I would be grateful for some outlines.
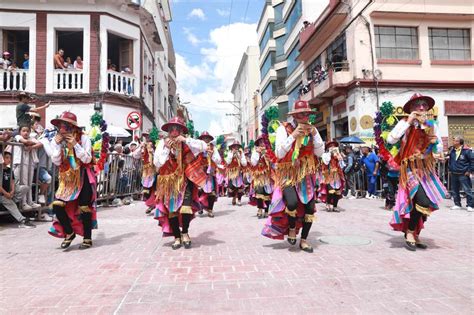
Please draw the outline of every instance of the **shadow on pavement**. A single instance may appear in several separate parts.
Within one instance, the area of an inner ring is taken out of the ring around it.
[[[387,238],[385,242],[387,242],[390,244],[390,248],[404,248],[405,246],[405,240],[402,233],[400,233],[400,234],[396,236],[390,235],[387,234],[389,238]],[[436,249],[440,249],[441,247],[436,245],[434,240],[430,238],[426,238],[420,237],[420,239],[423,243],[427,245],[429,247],[425,250]],[[377,230],[378,233],[385,234],[387,233],[385,233],[378,231]],[[423,251],[423,248],[418,250]]]
[[[211,238],[215,233],[212,231],[207,231],[202,233],[197,236],[192,236],[194,235],[190,234],[192,244],[191,248],[199,248],[202,246],[213,246],[219,244],[226,243],[223,241]],[[166,247],[171,247],[174,242],[174,238],[170,238],[173,240],[170,242],[164,243],[163,246]]]
[[[217,217],[228,215],[231,213],[237,211],[235,210],[221,210],[223,211],[218,211],[214,212],[214,216]]]
[[[109,237],[105,237],[105,233],[99,232],[96,238],[93,237],[94,247],[107,246],[114,245],[122,242],[122,240],[133,236],[137,234],[136,232],[132,232],[119,235],[108,238]]]

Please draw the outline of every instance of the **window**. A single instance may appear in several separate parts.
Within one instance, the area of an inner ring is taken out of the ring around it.
[[[133,71],[133,41],[108,32],[108,58],[111,64],[107,66],[110,68],[113,64],[116,71],[123,71],[128,67],[132,73]]]
[[[430,56],[431,60],[470,60],[471,53],[470,50],[470,29],[458,29],[436,28],[429,28]]]
[[[309,66],[306,70],[307,72],[307,78],[312,78],[313,76],[314,71],[316,68],[320,68],[317,66],[321,66],[321,55],[319,55]]]
[[[274,14],[275,24],[278,24],[283,22],[283,17],[282,15],[284,3],[283,2],[278,5],[274,7]]]
[[[413,60],[418,59],[418,44],[417,27],[407,27],[375,26],[376,55],[378,59],[398,59]]]
[[[260,43],[260,52],[262,53],[266,46],[266,45],[271,38],[272,37],[273,29],[273,23],[269,23],[266,28],[264,35]]]
[[[335,63],[339,63],[347,60],[346,40],[345,33],[343,33],[330,44],[326,50],[327,57],[327,61],[325,61],[329,64]]]
[[[270,52],[266,58],[260,70],[261,74],[261,78],[264,78],[274,64],[275,62],[275,54],[274,52]]]
[[[279,120],[282,121],[286,121],[288,117],[287,115],[288,111],[288,102],[283,102],[278,104],[279,112]]]
[[[291,33],[302,14],[302,7],[301,0],[295,0],[295,3],[286,21],[285,22],[288,33]]]
[[[298,48],[299,44],[298,41],[288,56],[287,63],[287,71],[288,75],[292,75],[291,74],[297,67],[300,63],[301,62],[296,60],[296,59],[298,55]]]
[[[299,99],[300,93],[299,95],[299,91],[301,84],[300,82],[288,95],[288,105],[291,110],[295,109],[294,108],[294,103]]]
[[[283,92],[285,88],[286,74],[286,68],[282,68],[282,69],[277,70],[277,83],[276,85],[277,89],[277,93],[279,94]]]
[[[276,56],[280,56],[284,54],[284,44],[286,40],[286,35],[284,35],[279,37],[275,39],[276,49]]]
[[[263,91],[262,94],[262,106],[264,106],[274,95],[275,97],[274,81],[271,81]]]

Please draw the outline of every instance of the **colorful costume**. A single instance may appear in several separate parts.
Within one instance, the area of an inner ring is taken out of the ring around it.
[[[156,208],[155,186],[154,185],[157,176],[153,162],[154,151],[152,142],[148,142],[144,144],[144,147],[140,147],[135,150],[132,154],[135,159],[141,159],[143,164],[142,169],[142,174],[141,181],[143,189],[142,193],[147,207],[146,214],[150,213],[154,209]]]
[[[94,171],[94,165],[93,154],[89,137],[82,133],[81,129],[78,127],[76,115],[70,112],[64,112],[60,117],[52,120],[51,123],[57,127],[65,124],[72,129],[67,133],[74,137],[77,143],[72,147],[64,141],[57,143],[56,138],[51,140],[50,144],[52,149],[52,162],[59,167],[59,182],[53,203],[53,211],[55,212],[57,220],[54,221],[52,226],[49,231],[50,234],[57,237],[66,237],[61,246],[63,249],[68,248],[77,233],[85,238],[80,248],[87,248],[92,246],[92,228],[97,227],[95,202],[96,198],[96,177]],[[61,133],[61,126],[58,135]]]
[[[271,200],[271,195],[273,191],[273,187],[274,183],[272,179],[272,166],[270,161],[268,157],[266,157],[265,152],[259,153],[254,149],[251,156],[252,174],[252,186],[255,192],[255,198],[257,202],[258,211],[257,216],[258,218],[267,217],[268,212],[268,208]],[[260,143],[263,142],[263,137],[258,137],[255,143],[255,147],[259,147]]]
[[[275,186],[270,207],[270,216],[262,232],[264,236],[275,239],[283,239],[284,235],[288,235],[288,242],[292,245],[296,244],[296,236],[302,226],[301,240],[305,242],[315,218],[315,184],[314,180],[319,161],[317,157],[322,155],[324,151],[324,143],[316,129],[314,137],[308,129],[308,133],[295,139],[292,134],[297,127],[297,123],[283,123],[277,130],[275,147],[278,160],[275,169]],[[288,115],[300,114],[309,116],[312,112],[307,101],[297,101],[294,106],[295,110]],[[305,251],[312,252],[312,247],[308,245],[304,247],[299,246]],[[289,236],[291,230],[295,236]],[[305,128],[311,126],[304,124]]]
[[[407,248],[411,250],[418,248],[426,248],[426,245],[419,242],[419,234],[424,226],[424,222],[429,215],[438,208],[438,204],[442,198],[446,198],[447,191],[436,174],[433,153],[442,152],[442,143],[437,126],[432,120],[420,118],[420,120],[414,120],[412,125],[406,120],[400,120],[388,137],[388,142],[394,144],[401,140],[400,150],[395,158],[395,162],[400,165],[400,175],[398,191],[392,219],[390,223],[394,230],[405,232],[407,239]],[[430,97],[414,94],[404,107],[404,111],[410,114],[414,106],[426,104],[428,110],[434,106],[434,100]],[[416,243],[412,240],[412,236],[416,239]]]
[[[222,161],[220,155],[217,150],[211,142],[215,139],[206,131],[200,135],[199,139],[202,140],[208,144],[208,149],[205,153],[201,153],[203,162],[203,167],[206,174],[206,181],[204,186],[200,192],[200,201],[202,206],[208,213],[208,217],[214,217],[213,210],[214,204],[217,199],[217,184],[216,177],[217,167]]]
[[[344,176],[343,169],[345,165],[337,149],[339,145],[337,142],[333,141],[326,144],[326,148],[327,152],[322,155],[322,167],[321,167],[323,179],[323,184],[320,190],[326,194],[326,203],[328,212],[332,211],[339,212],[339,209],[337,208],[338,202],[342,197],[342,193],[344,186]]]
[[[175,236],[175,243],[173,249],[181,248],[181,237],[188,234],[189,224],[194,217],[194,213],[199,210],[198,188],[204,186],[206,181],[206,175],[203,170],[202,165],[202,161],[198,158],[199,154],[206,151],[207,145],[204,141],[190,138],[186,138],[185,142],[174,141],[174,145],[170,148],[164,145],[168,138],[160,141],[155,152],[154,159],[154,163],[158,170],[158,175],[156,183],[156,196],[157,208],[155,212],[155,216],[163,230],[163,236]],[[179,117],[175,117],[162,126],[162,130],[167,132],[174,127],[180,127],[181,131],[187,133],[187,129],[183,119]],[[182,240],[186,248],[190,248],[191,242]]]
[[[234,206],[238,202],[239,207],[241,204],[241,199],[245,188],[243,178],[242,168],[247,166],[247,162],[246,157],[242,154],[241,150],[241,146],[239,142],[235,141],[230,147],[231,151],[229,151],[226,158],[227,168],[226,166],[228,184],[228,188],[230,195],[233,198],[232,203]]]

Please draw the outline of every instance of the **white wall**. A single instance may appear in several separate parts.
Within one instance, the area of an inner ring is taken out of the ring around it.
[[[122,127],[129,130],[127,123],[127,118],[128,114],[134,111],[141,111],[133,108],[109,104],[103,104],[103,116],[109,125],[112,125]]]
[[[94,113],[94,103],[84,103],[82,104],[55,104],[50,106],[46,111],[45,124],[47,128],[53,127],[50,122],[53,119],[60,115],[65,111],[70,111],[77,116],[78,124],[79,126],[89,128],[90,126],[90,118]]]

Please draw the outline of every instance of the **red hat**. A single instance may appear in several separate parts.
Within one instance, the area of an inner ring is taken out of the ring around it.
[[[413,94],[409,101],[404,105],[403,109],[406,113],[410,114],[412,110],[411,109],[411,105],[415,104],[421,101],[426,102],[426,103],[428,106],[428,110],[432,108],[434,108],[433,107],[435,103],[434,99],[428,96],[423,96],[423,95],[419,93],[414,93],[416,94]]]
[[[188,129],[186,126],[184,119],[180,117],[172,117],[168,122],[164,124],[161,128],[163,131],[168,132],[170,127],[174,125],[174,126],[178,126],[182,128],[184,133],[188,133]]]
[[[6,51],[5,52],[4,50],[3,55],[10,55],[10,52]]]
[[[314,113],[310,107],[308,102],[307,101],[299,100],[295,102],[294,106],[294,110],[288,113],[288,115],[301,114],[312,114]]]
[[[208,139],[210,139],[209,142],[214,140],[214,137],[211,135],[206,131],[204,131],[199,137],[198,139],[203,140],[207,138]]]
[[[332,147],[339,147],[339,143],[337,141],[333,140],[334,141],[330,141],[325,144],[325,148],[326,150]]]
[[[237,140],[235,140],[229,147],[231,150],[234,146],[238,146],[240,148],[242,147],[239,141]]]
[[[264,139],[262,135],[261,135],[259,136],[258,136],[254,143],[257,147],[258,146],[260,141],[263,141]]]
[[[74,126],[75,127],[80,128],[77,123],[77,118],[75,114],[71,112],[67,111],[64,111],[60,116],[56,118],[51,120],[51,124],[55,125],[53,126],[58,126],[60,122],[64,122]]]

